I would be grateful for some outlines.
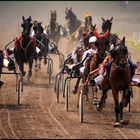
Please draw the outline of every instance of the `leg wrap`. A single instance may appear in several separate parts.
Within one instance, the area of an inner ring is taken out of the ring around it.
[[[127,105],[130,101],[130,97],[132,94],[132,90],[131,89],[127,89],[126,92],[126,98],[125,107],[127,107]]]
[[[118,114],[120,113],[120,107],[121,106],[117,105],[115,107],[115,113]]]

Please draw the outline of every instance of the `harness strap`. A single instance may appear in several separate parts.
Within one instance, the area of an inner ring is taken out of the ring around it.
[[[109,76],[111,65],[113,62],[113,60],[110,60],[107,65],[106,72],[107,77],[109,78]]]

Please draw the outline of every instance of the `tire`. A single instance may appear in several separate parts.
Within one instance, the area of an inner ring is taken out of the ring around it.
[[[47,72],[49,75],[49,84],[51,84],[51,79],[53,70],[52,66],[53,68],[53,63],[50,59],[48,62],[48,72]]]
[[[56,80],[56,99],[57,103],[59,103],[59,99],[60,89],[60,78],[61,80],[60,74]]]
[[[65,110],[68,111],[69,99],[69,83],[70,82],[66,81],[65,91],[64,95],[65,93]]]
[[[84,100],[85,96],[82,91],[80,91],[79,104],[79,114],[80,122],[83,123],[83,119],[84,111]]]
[[[21,79],[18,81],[17,89],[19,90],[17,90],[18,94],[18,106],[20,103],[20,99],[21,93],[23,89],[22,90],[23,87]]]

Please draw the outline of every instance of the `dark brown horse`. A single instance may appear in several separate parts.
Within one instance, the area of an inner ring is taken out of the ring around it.
[[[47,29],[47,32],[50,40],[52,40],[56,45],[57,47],[58,45],[58,44],[60,37],[61,26],[57,23],[57,14],[56,10],[52,11],[51,9],[50,13],[51,11],[51,16],[50,23]]]
[[[110,69],[109,77],[104,79],[102,83],[101,84],[101,88],[104,91],[108,91],[108,89],[112,89],[112,92],[115,105],[114,109],[115,111],[116,121],[114,125],[116,127],[120,127],[122,123],[123,124],[127,124],[128,122],[128,120],[123,120],[123,108],[126,107],[130,100],[130,97],[132,93],[131,86],[131,71],[130,66],[128,63],[128,53],[127,46],[125,46],[125,38],[124,36],[120,45],[116,47],[115,52],[115,56],[110,64],[111,64]],[[123,91],[122,98],[121,102],[119,102],[119,91]],[[105,92],[103,95],[101,100],[103,101],[106,97],[107,92]]]
[[[19,68],[23,76],[25,76],[26,72],[24,70],[24,63],[28,63],[29,65],[28,78],[30,78],[32,74],[32,68],[33,60],[35,56],[36,52],[36,47],[35,40],[34,38],[30,36],[30,33],[32,25],[31,20],[31,16],[28,17],[30,18],[25,19],[24,16],[22,16],[23,22],[21,25],[23,29],[23,31],[20,37],[19,37],[15,43],[14,54],[16,61],[19,66]]]
[[[81,24],[82,23],[73,12],[72,10],[72,6],[71,8],[66,8],[65,13],[65,18],[68,22],[67,25],[68,23],[68,27],[70,35],[72,35],[78,28]]]
[[[108,43],[108,36],[109,32],[107,32],[103,35],[99,35],[97,31],[95,29],[94,32],[93,32],[97,39],[96,45],[98,49],[98,53],[96,53],[93,55],[92,55],[86,60],[85,67],[83,75],[82,82],[84,84],[83,91],[86,96],[87,101],[89,100],[88,97],[88,88],[87,84],[85,84],[90,74],[90,72],[91,72],[97,69],[100,63],[102,63],[102,62],[104,59],[105,54]],[[93,97],[94,95],[94,90],[93,92]]]
[[[43,23],[41,22],[36,22],[36,24],[34,24],[33,28],[34,32],[34,36],[36,39],[36,44],[39,49],[40,49],[40,52],[36,54],[35,62],[35,66],[37,66],[37,60],[39,60],[39,68],[41,68],[41,61],[44,56],[44,62],[45,66],[47,62],[47,57],[48,49],[49,45],[48,47],[49,40],[47,35],[43,32],[44,30],[44,29],[41,24]]]
[[[116,51],[116,57],[113,61],[110,68],[109,81],[110,85],[111,85],[113,97],[115,105],[114,111],[115,109],[116,122],[114,126],[119,126],[126,121],[123,120],[123,108],[129,103],[131,92],[132,94],[131,87],[131,72],[130,67],[128,63],[128,53],[127,46],[125,46],[125,36],[122,41],[122,45],[119,46]],[[121,102],[119,104],[119,91],[121,90],[123,91],[122,98]]]

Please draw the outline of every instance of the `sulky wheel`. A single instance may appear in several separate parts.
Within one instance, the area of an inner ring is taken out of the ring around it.
[[[66,78],[65,83],[64,89],[65,101],[65,110],[68,111],[69,100],[70,90],[70,80]]]
[[[18,104],[20,104],[20,100],[21,92],[23,92],[23,82],[21,78],[20,80],[18,80],[17,86],[18,98]]]
[[[51,83],[51,79],[53,70],[53,63],[52,59],[49,59],[48,63],[47,72],[48,76],[49,74],[49,85]]]
[[[83,123],[83,118],[85,107],[85,99],[86,97],[82,89],[82,87],[79,92],[80,92],[79,95],[80,93],[79,100],[79,112],[80,122]]]

